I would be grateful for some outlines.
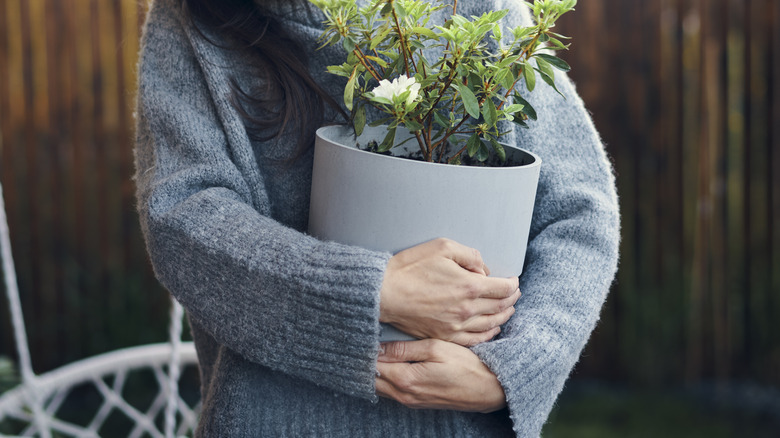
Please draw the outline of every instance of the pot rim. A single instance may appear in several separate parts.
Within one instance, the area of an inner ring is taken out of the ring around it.
[[[398,160],[400,162],[408,163],[408,165],[437,166],[445,168],[460,169],[469,169],[468,171],[482,172],[489,171],[493,172],[500,171],[516,171],[519,169],[528,169],[540,166],[542,160],[537,154],[528,150],[499,141],[501,145],[508,148],[517,150],[530,156],[534,159],[533,163],[502,167],[478,166],[459,166],[447,164],[422,161],[371,152],[347,145],[341,143],[330,139],[324,133],[338,129],[344,129],[351,130],[350,126],[343,124],[335,124],[319,127],[316,132],[316,137],[348,150],[384,159]]]

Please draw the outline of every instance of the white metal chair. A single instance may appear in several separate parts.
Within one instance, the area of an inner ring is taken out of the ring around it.
[[[78,361],[41,375],[35,375],[32,368],[20,303],[1,184],[0,185],[0,253],[17,349],[22,384],[0,395],[0,436],[77,437],[97,437],[102,434],[125,435],[132,438],[149,436],[157,438],[187,435],[195,428],[198,406],[197,397],[188,403],[179,393],[179,379],[183,368],[198,365],[193,343],[181,341],[183,310],[174,300],[172,305],[169,343],[153,344],[119,350]],[[137,385],[127,383],[139,374],[146,375],[143,388],[150,388],[145,397],[129,400],[131,392]],[[73,408],[74,401],[87,395],[93,400],[92,406]],[[119,423],[109,432],[104,430],[110,422]]]

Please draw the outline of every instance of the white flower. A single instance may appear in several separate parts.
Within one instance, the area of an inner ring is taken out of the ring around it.
[[[378,86],[372,90],[375,97],[388,99],[390,101],[395,103],[396,99],[407,91],[411,91],[405,101],[407,107],[419,97],[420,84],[416,82],[415,78],[410,78],[405,75],[402,75],[390,82],[387,79],[380,81]]]

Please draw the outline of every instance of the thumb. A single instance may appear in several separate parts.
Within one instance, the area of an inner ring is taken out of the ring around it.
[[[378,361],[383,362],[420,362],[425,361],[431,357],[431,353],[430,348],[431,340],[421,340],[419,341],[399,341],[380,344],[380,353],[378,357]]]

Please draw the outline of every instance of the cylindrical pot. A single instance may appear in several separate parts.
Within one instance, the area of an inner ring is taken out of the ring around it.
[[[538,180],[541,161],[538,155],[504,144],[508,163],[519,165],[507,167],[475,167],[430,163],[369,152],[359,149],[372,141],[381,143],[386,133],[386,127],[366,127],[362,135],[356,138],[351,128],[346,126],[329,126],[318,129],[315,145],[309,224],[309,233],[317,238],[393,253],[439,237],[445,237],[479,250],[492,275],[499,277],[519,276],[522,271]],[[405,155],[418,149],[417,141],[413,139],[391,150],[394,155]],[[383,340],[412,339],[407,336],[396,336],[399,332],[383,325]],[[399,128],[397,143],[411,136],[403,137]]]

